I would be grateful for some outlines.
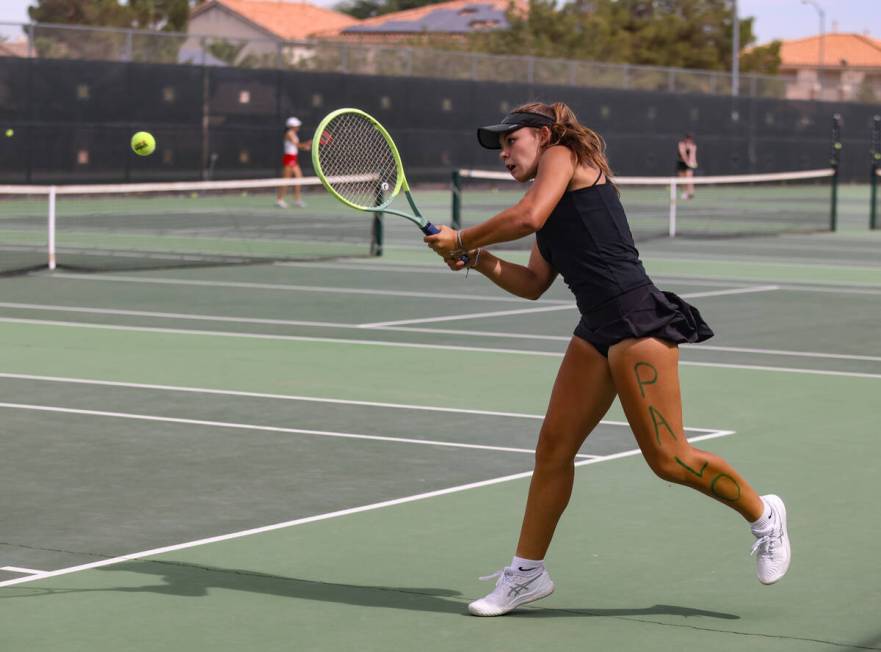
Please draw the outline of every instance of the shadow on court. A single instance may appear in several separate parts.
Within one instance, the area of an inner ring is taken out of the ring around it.
[[[13,587],[0,590],[0,598],[29,597],[71,593],[94,592],[149,593],[182,597],[201,597],[207,595],[210,589],[224,589],[306,600],[375,608],[387,608],[466,615],[466,598],[458,591],[440,588],[403,587],[340,584],[265,574],[249,571],[174,562],[140,561],[119,564],[99,569],[103,572],[121,571],[161,577],[163,583],[112,588],[80,589]],[[738,620],[739,615],[671,605],[656,605],[646,608],[590,609],[530,608],[518,610],[517,615],[523,617],[617,617],[663,615]]]

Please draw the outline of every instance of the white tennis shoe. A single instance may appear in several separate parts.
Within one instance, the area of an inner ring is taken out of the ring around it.
[[[280,208],[288,208],[288,206],[287,202],[283,199],[279,199],[276,201],[276,205]]]
[[[777,582],[786,574],[790,565],[791,557],[790,542],[787,527],[787,519],[786,510],[782,499],[775,495],[767,495],[761,497],[772,509],[772,522],[768,530],[761,532],[753,532],[756,540],[750,553],[757,556],[757,576],[760,582],[767,585]]]
[[[532,574],[524,574],[516,572],[513,568],[507,567],[491,575],[479,578],[484,581],[498,578],[495,589],[486,596],[469,604],[468,609],[471,614],[477,616],[497,616],[505,614],[522,605],[541,599],[553,593],[555,586],[546,569],[542,568],[541,572]]]

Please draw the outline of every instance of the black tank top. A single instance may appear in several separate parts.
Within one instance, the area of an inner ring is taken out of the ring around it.
[[[543,226],[536,234],[538,249],[544,258],[562,277],[575,296],[580,312],[585,314],[629,290],[652,283],[640,260],[622,205],[612,184],[604,183],[565,193]]]

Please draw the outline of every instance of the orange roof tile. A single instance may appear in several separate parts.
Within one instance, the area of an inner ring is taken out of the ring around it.
[[[285,2],[269,0],[212,0],[192,10],[192,17],[213,7],[220,5],[238,14],[276,36],[286,39],[302,39],[319,32],[337,31],[362,22],[357,19],[345,14],[316,6],[306,2]]]
[[[881,41],[862,35],[850,33],[827,33],[824,38],[823,48],[824,48],[823,62],[825,66],[840,67],[843,61],[850,67],[864,67],[881,68]],[[780,52],[782,68],[793,67],[817,67],[819,60],[820,36],[815,36],[797,40],[783,41]]]
[[[8,41],[0,42],[0,56],[29,57],[29,45],[27,40],[23,39],[16,41]]]

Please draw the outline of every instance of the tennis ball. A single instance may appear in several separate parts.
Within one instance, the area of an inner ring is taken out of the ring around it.
[[[12,128],[8,128],[5,132],[6,137],[13,137],[14,135],[14,131]]]
[[[381,188],[383,192],[388,191],[390,187],[388,183],[387,182],[383,182],[381,185]]]
[[[131,141],[131,149],[137,154],[141,156],[147,156],[153,153],[156,145],[155,139],[149,132],[141,131],[133,134]]]

